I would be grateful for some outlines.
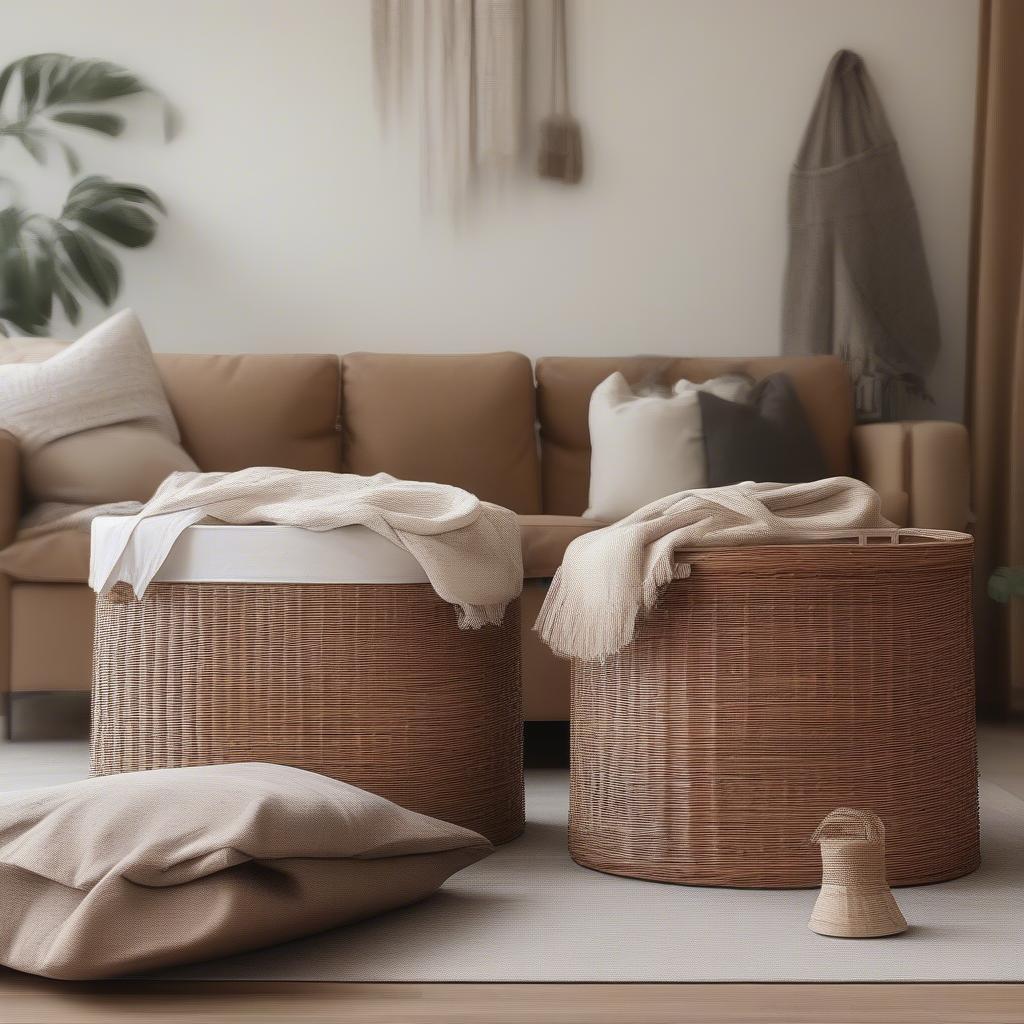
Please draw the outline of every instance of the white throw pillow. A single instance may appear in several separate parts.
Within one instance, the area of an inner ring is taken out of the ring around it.
[[[636,393],[621,373],[615,372],[592,392],[589,410],[591,457],[589,504],[584,517],[615,522],[651,502],[679,491],[707,486],[704,443],[698,394],[702,390],[731,401],[745,401],[754,382],[744,375],[726,375],[698,385],[684,379],[677,382],[670,393]]]
[[[0,428],[15,434],[25,452],[32,452],[51,441],[97,427],[134,421],[147,421],[176,442],[180,436],[142,326],[132,310],[125,310],[109,318],[71,345],[40,363],[17,363],[0,366]]]
[[[180,434],[142,326],[132,311],[118,313],[42,362],[21,361],[26,354],[0,352],[0,428],[13,434],[21,444],[27,488],[33,501],[55,501],[90,504],[147,499],[168,472],[198,468],[179,444]],[[6,355],[19,361],[4,362]]]

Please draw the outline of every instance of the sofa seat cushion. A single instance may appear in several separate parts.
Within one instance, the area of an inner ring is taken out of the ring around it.
[[[543,515],[524,515],[519,517],[525,579],[543,579],[552,577],[561,563],[567,546],[575,539],[607,524],[597,520],[575,516]]]
[[[103,978],[237,953],[345,924],[429,897],[451,874],[488,855],[494,848],[477,833],[409,810],[340,781],[284,765],[241,763],[121,773],[28,792],[0,794],[0,962],[22,971],[63,979]]]
[[[90,552],[90,534],[84,530],[61,530],[24,539],[18,540],[0,551],[0,572],[18,582],[59,583],[84,583],[88,580]]]

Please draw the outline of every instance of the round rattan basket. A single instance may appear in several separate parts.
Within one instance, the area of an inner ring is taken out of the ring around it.
[[[934,882],[967,874],[979,864],[979,842],[971,608],[972,541],[810,545],[710,549],[680,554],[692,566],[691,577],[668,585],[658,605],[638,626],[633,643],[605,663],[574,663],[572,676],[569,852],[578,863],[601,871],[667,882],[742,887],[812,887],[822,878],[817,848],[807,838],[826,814],[839,805],[869,808],[887,823],[887,879],[893,886]]]
[[[123,583],[97,601],[93,686],[92,769],[94,774],[240,761],[265,761],[286,764],[331,776],[391,799],[404,807],[470,828],[499,844],[520,835],[524,824],[519,604],[510,605],[502,625],[460,631],[454,610],[426,584],[153,583],[140,602]]]

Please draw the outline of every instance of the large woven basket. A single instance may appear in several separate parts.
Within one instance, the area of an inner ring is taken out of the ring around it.
[[[154,583],[139,602],[123,584],[97,602],[93,692],[92,770],[95,774],[240,761],[265,761],[287,764],[342,779],[416,811],[470,828],[500,844],[523,831],[524,807],[518,603],[509,607],[502,625],[460,631],[453,610],[426,584],[304,584]]]
[[[879,815],[886,827],[888,882],[897,885],[933,882],[966,874],[979,864],[979,844],[971,613],[972,542],[734,548],[685,553],[693,575],[669,585],[656,609],[640,624],[632,643],[605,664],[573,664],[570,853],[580,864],[606,872],[676,883],[750,887],[810,887],[821,881],[818,849],[807,840],[823,817],[837,806],[864,807]]]

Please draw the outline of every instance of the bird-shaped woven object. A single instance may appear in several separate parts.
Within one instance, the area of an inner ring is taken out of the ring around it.
[[[820,844],[822,863],[822,887],[808,924],[810,929],[822,935],[857,938],[888,936],[905,931],[908,925],[895,900],[886,880],[884,823],[871,811],[842,807],[828,814],[812,835],[811,840]]]

